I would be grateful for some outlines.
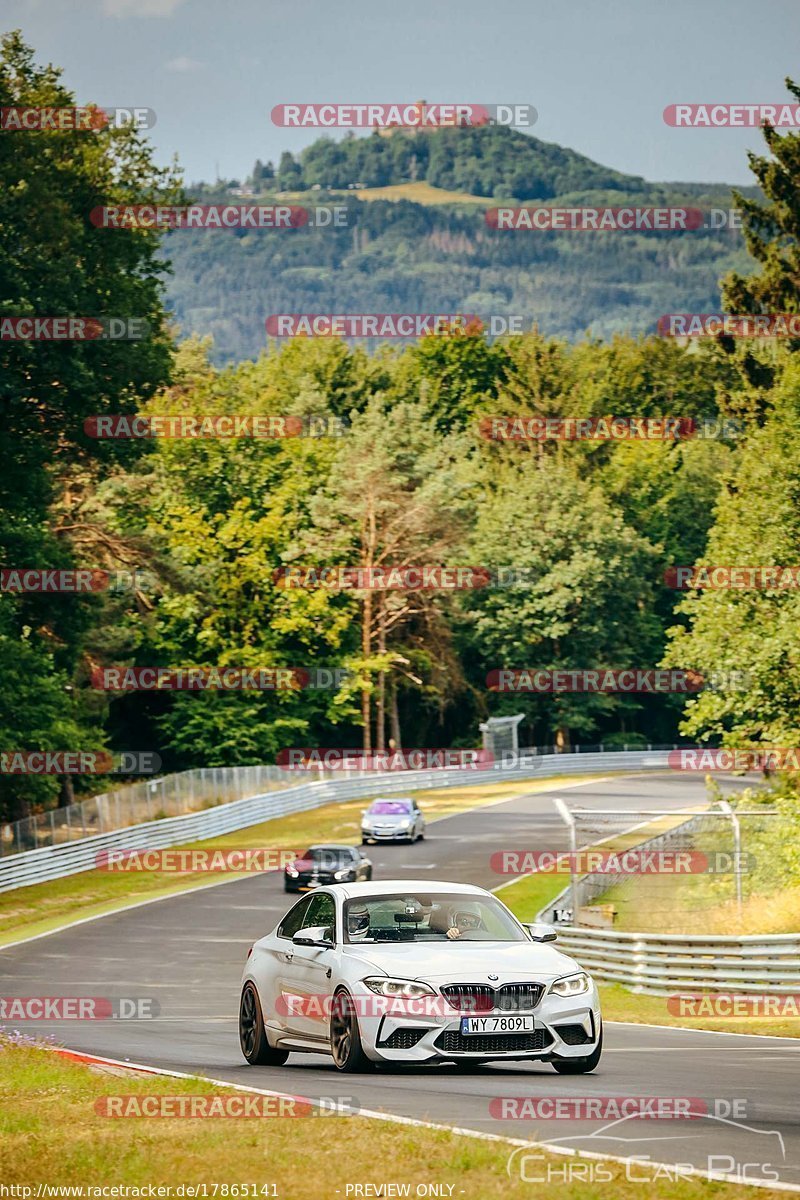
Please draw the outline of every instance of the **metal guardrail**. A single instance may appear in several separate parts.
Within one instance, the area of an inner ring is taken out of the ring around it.
[[[61,806],[14,821],[0,822],[0,857],[73,841],[154,820],[177,816],[292,786],[294,782],[289,771],[279,765],[262,765],[234,767],[202,767],[127,783],[111,791],[94,795],[71,805]],[[554,746],[522,748],[517,754],[539,757],[558,752]],[[615,749],[601,745],[573,746],[572,753],[601,753]],[[678,748],[674,745],[647,745],[647,750],[668,750]],[[341,777],[341,772],[330,773],[322,771],[318,777]],[[644,746],[622,746],[623,750],[645,749]]]
[[[621,983],[638,992],[660,995],[712,992],[743,994],[791,994],[800,991],[800,933],[740,936],[701,934],[640,933],[558,924],[558,948],[571,955],[598,980]],[[668,849],[675,842],[701,830],[709,818],[727,819],[725,812],[703,812],[666,831],[636,844],[638,849]],[[617,885],[620,879],[604,874],[590,874],[578,879],[575,888],[579,907],[596,901],[604,892]],[[538,919],[546,921],[554,908],[570,905],[572,887],[567,887],[538,913]]]
[[[98,794],[68,806],[62,806],[15,821],[0,823],[0,857],[73,841],[154,820],[177,816],[293,785],[287,772],[276,765],[255,765],[244,767],[198,768],[130,783],[109,792]]]
[[[622,933],[608,930],[559,926],[557,947],[572,956],[597,979],[625,984],[637,991],[662,995],[705,991],[742,994],[788,994],[800,992],[800,933],[744,936]]]
[[[225,834],[283,815],[313,809],[325,804],[392,792],[406,793],[418,789],[498,782],[502,779],[523,779],[593,772],[663,768],[668,765],[667,752],[638,750],[528,756],[522,750],[515,766],[500,764],[481,770],[458,768],[386,773],[352,772],[344,779],[338,771],[323,772],[328,778],[308,781],[223,804],[198,812],[146,822],[69,842],[26,851],[0,858],[0,892],[35,884],[93,869],[100,852],[112,849],[163,849]]]

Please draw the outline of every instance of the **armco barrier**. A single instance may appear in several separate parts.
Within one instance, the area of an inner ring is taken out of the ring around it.
[[[161,849],[226,834],[278,816],[311,809],[333,802],[434,787],[495,783],[501,779],[519,779],[587,773],[665,768],[668,764],[667,752],[639,750],[596,753],[555,754],[521,758],[515,767],[499,765],[481,771],[459,768],[387,773],[351,772],[347,778],[333,778],[303,783],[224,804],[208,810],[148,822],[64,844],[25,851],[0,859],[0,892],[51,880],[93,869],[100,851],[122,848],[135,850]]]
[[[636,991],[659,995],[700,992],[717,992],[743,994],[791,994],[800,992],[800,934],[780,934],[740,936],[639,933],[558,924],[558,947],[575,958],[596,979],[624,984]],[[702,814],[691,818],[672,829],[640,843],[639,848],[668,849],[673,842],[701,829],[710,816],[723,819],[723,813]],[[582,877],[576,883],[579,905],[591,904],[620,880],[599,874]],[[571,887],[567,887],[538,913],[538,919],[545,922],[554,908],[571,905]]]
[[[741,994],[768,993],[778,995],[800,992],[800,934],[783,934],[743,936],[623,933],[609,930],[560,926],[558,930],[558,948],[574,957],[595,979],[622,983],[638,991],[664,995],[704,991]]]

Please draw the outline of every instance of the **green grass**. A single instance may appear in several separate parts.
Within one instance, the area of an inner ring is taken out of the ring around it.
[[[634,992],[620,984],[599,984],[604,1019],[611,1021],[665,1025],[731,1033],[744,1033],[793,1037],[800,1037],[800,1019],[789,1017],[706,1018],[694,1016],[679,1017],[671,1014],[667,1007],[667,998]],[[533,921],[539,912],[553,901],[568,883],[568,877],[563,875],[533,873],[500,889],[500,898],[522,921]],[[668,825],[686,819],[683,815],[679,818],[661,818],[636,832],[613,837],[603,842],[604,849],[621,851],[660,831]],[[782,902],[789,911],[795,911],[800,901],[800,889],[789,889]],[[632,881],[673,880],[674,876],[635,876]],[[727,928],[723,925],[717,932],[730,932],[733,927],[733,913],[730,913]],[[635,907],[628,925],[636,929]],[[609,902],[615,892],[603,894],[602,903]],[[749,906],[755,911],[756,903]]]
[[[421,180],[415,182],[360,189],[334,189],[331,194],[346,197],[354,196],[360,200],[369,201],[380,200],[391,201],[406,200],[426,206],[432,205],[459,204],[480,205],[487,208],[501,203],[490,198],[439,188]],[[318,193],[305,191],[276,193],[275,198],[282,202],[306,205],[319,202]]]
[[[630,877],[603,895],[603,902],[614,903],[618,911],[617,927],[622,930],[661,933],[688,933],[701,928],[704,933],[748,935],[796,932],[800,927],[800,883],[788,886],[782,883],[772,883],[772,890],[762,890],[745,896],[740,913],[735,898],[735,876],[731,874],[717,876],[699,873],[692,875],[642,875]],[[703,842],[697,842],[692,849],[704,850]],[[745,874],[743,881],[746,889],[749,882]]]
[[[672,1015],[667,1008],[667,997],[636,993],[619,984],[600,984],[600,992],[603,1015],[606,1020],[613,1021],[698,1028],[718,1032],[796,1037],[800,1036],[800,1019],[791,1017],[781,1018],[709,1018],[693,1016],[684,1018]]]
[[[534,872],[502,888],[501,898],[522,921],[533,921],[540,910],[551,903],[569,883],[569,874],[542,873]],[[675,816],[659,817],[638,830],[612,836],[595,845],[602,845],[604,850],[621,852],[680,823],[686,819],[685,815]]]
[[[513,1146],[440,1131],[353,1116],[246,1118],[111,1118],[100,1115],[94,1107],[102,1097],[124,1095],[230,1095],[232,1091],[198,1080],[184,1080],[167,1077],[100,1073],[41,1048],[12,1045],[0,1036],[0,1177],[4,1184],[36,1188],[40,1184],[83,1187],[205,1184],[211,1197],[214,1185],[275,1185],[280,1198],[312,1197],[316,1200],[343,1200],[347,1183],[410,1184],[412,1196],[418,1184],[434,1181],[453,1185],[452,1195],[477,1200],[534,1200],[555,1195],[546,1183],[534,1185],[507,1174],[506,1165]],[[553,1164],[560,1194],[575,1200],[642,1200],[641,1184],[626,1178],[622,1164],[606,1164],[606,1183],[560,1182],[569,1161],[585,1175],[591,1164],[545,1155],[535,1165],[540,1176]],[[693,1178],[658,1184],[658,1195],[673,1200],[764,1200],[765,1190]],[[358,1080],[332,1076],[330,1094],[351,1096],[357,1105]],[[541,1124],[531,1124],[531,1138],[543,1135]],[[641,1165],[635,1174],[646,1177],[648,1169]],[[459,1120],[456,1100],[452,1119]],[[493,1132],[503,1135],[502,1121]]]

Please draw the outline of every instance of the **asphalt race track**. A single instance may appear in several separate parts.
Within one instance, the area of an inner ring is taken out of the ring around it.
[[[74,1049],[310,1097],[349,1097],[361,1108],[602,1153],[678,1163],[740,1175],[749,1181],[778,1179],[800,1189],[800,1132],[798,1128],[800,1041],[607,1023],[604,1055],[598,1071],[589,1076],[558,1076],[550,1065],[499,1064],[464,1072],[454,1067],[382,1069],[363,1075],[340,1075],[326,1056],[294,1054],[282,1068],[251,1068],[241,1059],[237,1033],[239,980],[249,945],[272,928],[295,897],[284,895],[280,875],[254,876],[125,911],[0,951],[0,991],[4,996],[60,995],[149,996],[158,999],[161,1015],[149,1021],[20,1022],[17,1027],[53,1037]],[[552,805],[553,793],[586,807],[681,808],[704,801],[703,777],[652,774],[557,788],[441,820],[429,826],[424,843],[370,847],[376,878],[413,877],[473,882],[492,889],[502,882],[489,868],[490,853],[501,848],[566,848],[565,830]],[[494,1097],[588,1097],[661,1096],[744,1102],[744,1115],[723,1120],[626,1120],[611,1127],[604,1121],[493,1119],[488,1108]],[[527,1163],[528,1175],[542,1167]]]

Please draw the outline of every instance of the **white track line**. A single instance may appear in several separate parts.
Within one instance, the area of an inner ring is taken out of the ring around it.
[[[623,1157],[578,1150],[538,1141],[534,1142],[481,1131],[436,1123],[375,1110],[359,1109],[355,1116],[392,1123],[434,1130],[484,1141],[499,1142],[507,1145],[535,1148],[559,1156],[627,1164],[635,1164],[656,1169],[676,1170],[676,1164],[656,1162],[648,1158]],[[193,1079],[227,1089],[293,1100],[301,1099],[317,1106],[319,1102],[310,1097],[300,1097],[294,1094],[244,1085],[204,1076],[164,1069],[72,1051],[67,1048],[47,1047],[53,1051],[83,1062],[141,1071],[147,1074],[184,1079]],[[800,1185],[769,1181],[743,1180],[732,1174],[703,1171],[698,1168],[680,1165],[681,1174],[705,1179],[790,1192],[800,1192]]]
[[[206,884],[192,886],[169,892],[163,895],[137,901],[91,916],[68,921],[50,930],[4,943],[0,947],[0,952],[65,931],[69,929],[148,905],[202,891],[251,878],[251,874],[244,874]],[[499,804],[508,803],[525,795],[544,794],[567,787],[588,786],[592,783],[609,781],[613,776],[563,785],[557,787],[540,789],[535,793],[522,793],[518,796],[508,797],[430,821],[430,826]],[[276,874],[280,871],[261,873],[264,874]]]
[[[151,904],[228,884],[242,881],[251,876],[245,875],[187,888],[160,896],[132,903],[107,912],[69,922],[49,931],[23,938],[0,946],[0,952],[59,933],[72,928],[99,920]],[[498,801],[444,817],[429,823],[433,825],[462,816],[466,813],[482,810],[502,803],[508,803],[527,795],[547,794],[551,791],[586,786],[612,780],[620,776],[609,776],[597,779],[561,784],[556,787],[543,789]],[[733,1037],[747,1037],[797,1042],[799,1040],[785,1035],[747,1034],[704,1029],[700,1027],[682,1026],[664,1026],[638,1022],[625,1023],[608,1021],[608,1024],[619,1024],[631,1029],[639,1025],[647,1028],[674,1029]],[[522,874],[492,890],[496,892],[528,876]],[[641,778],[637,773],[625,776],[629,778]],[[519,1145],[528,1145],[521,1141]]]

